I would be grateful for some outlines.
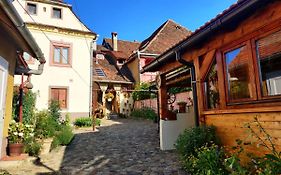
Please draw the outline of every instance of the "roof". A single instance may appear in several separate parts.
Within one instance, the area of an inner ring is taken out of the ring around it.
[[[10,19],[11,20],[18,31],[18,32],[26,42],[30,49],[28,53],[41,62],[45,62],[45,60],[44,55],[33,37],[30,32],[26,27],[22,19],[19,15],[15,8],[11,3],[9,0],[1,0],[0,3],[0,5]],[[22,51],[26,51],[28,50],[24,50]]]
[[[160,54],[162,53],[184,39],[191,34],[191,31],[173,21],[174,20],[169,19],[164,23],[150,36],[140,44],[139,50],[142,52],[156,54]]]
[[[161,65],[162,63],[167,61],[170,59],[175,58],[175,51],[179,51],[191,46],[201,41],[204,41],[205,38],[211,35],[215,32],[220,28],[224,26],[227,26],[230,22],[234,22],[238,23],[240,21],[244,20],[246,16],[251,14],[255,11],[260,7],[263,7],[263,5],[273,0],[239,0],[234,4],[232,5],[214,18],[207,22],[196,30],[189,36],[179,42],[171,48],[166,51],[159,56],[153,61],[149,64],[144,67],[142,71],[142,73],[144,72],[155,71],[157,67]]]
[[[93,80],[97,82],[101,82],[105,81],[112,82],[118,82],[122,84],[128,84],[133,83],[124,76],[123,75],[116,65],[116,61],[110,55],[106,54],[104,59],[98,59],[98,64],[94,63],[93,70]],[[105,74],[105,76],[98,76],[95,71],[97,69],[101,69]]]
[[[134,51],[137,50],[140,45],[140,43],[138,42],[134,42],[121,40],[117,40],[118,50],[119,51],[123,52],[126,56],[126,58],[129,58],[131,54],[133,54]],[[109,49],[113,50],[112,43],[112,39],[106,38],[105,38],[103,42],[106,42],[102,44],[106,44],[105,43],[111,48]]]

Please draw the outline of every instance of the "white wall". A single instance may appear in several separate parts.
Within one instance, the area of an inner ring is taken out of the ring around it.
[[[59,33],[56,31],[44,31],[44,34],[41,30],[34,28],[29,28],[30,31],[44,54],[46,61],[44,68],[43,74],[39,76],[33,75],[31,79],[32,84],[34,85],[33,92],[38,92],[36,107],[39,111],[48,107],[48,103],[50,99],[50,86],[57,86],[68,87],[68,108],[61,111],[63,112],[76,113],[83,113],[84,117],[90,110],[90,71],[90,60],[91,56],[90,51],[93,40],[93,36],[87,36],[64,33]],[[80,30],[85,30],[68,8],[64,8],[63,13],[63,20],[57,20],[51,19],[48,9],[53,5],[38,3],[38,16],[33,18],[40,23],[46,23],[49,25],[54,25],[62,27]],[[54,41],[72,44],[72,67],[58,67],[50,65],[50,59],[51,45],[49,40]],[[17,9],[24,18],[25,21],[30,21],[30,19],[17,4],[16,0],[14,3]],[[37,69],[38,63],[35,59],[35,64],[29,64],[29,68]],[[20,77],[16,75],[15,84],[20,84]],[[47,8],[46,14],[40,12],[44,6]],[[96,43],[92,44],[95,48]],[[25,0],[20,2],[25,3]],[[44,35],[48,35],[48,38]]]
[[[57,5],[39,2],[24,0],[13,1],[13,4],[25,22],[33,22],[33,21],[21,6],[22,5],[25,9],[28,1],[29,2],[37,5],[37,14],[35,15],[31,15],[34,20],[38,23],[43,24],[55,26],[65,28],[80,30],[84,31],[88,31],[88,30],[85,26],[81,24],[74,14],[72,13],[70,5],[66,7]],[[53,7],[62,9],[62,19],[58,19],[52,18],[52,9]],[[46,8],[46,12],[44,12],[43,8]],[[19,5],[18,1],[21,3]]]
[[[188,113],[178,113],[177,116],[177,120],[171,120],[167,121],[163,120],[160,120],[160,149],[163,150],[170,150],[175,149],[174,144],[175,144],[178,137],[185,129],[190,128],[195,126],[194,113],[192,108]]]

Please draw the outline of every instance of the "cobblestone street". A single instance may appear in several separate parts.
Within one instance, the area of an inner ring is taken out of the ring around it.
[[[12,174],[75,174],[113,175],[117,174],[140,175],[144,174],[151,175],[181,175],[186,173],[181,170],[177,156],[174,151],[160,151],[159,146],[159,139],[157,131],[157,124],[150,121],[121,119],[116,121],[108,120],[103,120],[102,125],[97,132],[93,132],[89,129],[76,130],[76,136],[72,143],[67,147],[61,147],[53,151],[49,154],[41,158],[41,161],[26,162],[23,166],[15,168],[7,169]]]

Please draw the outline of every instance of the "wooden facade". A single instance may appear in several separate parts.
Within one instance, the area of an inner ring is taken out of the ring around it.
[[[187,48],[181,52],[181,57],[186,61],[194,63],[196,74],[196,83],[200,123],[204,123],[208,125],[213,125],[217,127],[218,134],[224,145],[235,145],[238,138],[244,140],[250,136],[244,125],[253,122],[256,116],[265,129],[272,137],[277,148],[281,149],[281,1],[271,1],[264,6],[258,8],[255,12],[232,25],[231,23],[221,29],[194,46]],[[175,61],[168,64],[162,65],[157,68],[162,76],[181,65],[179,62]],[[161,104],[161,114],[166,114],[164,107],[165,105]],[[159,92],[165,95],[165,88]],[[160,97],[160,102],[166,99],[160,96]],[[160,117],[165,119],[165,116]]]

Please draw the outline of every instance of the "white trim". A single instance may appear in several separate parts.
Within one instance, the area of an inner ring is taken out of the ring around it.
[[[0,95],[0,158],[1,158],[3,153],[1,152],[5,149],[1,148],[3,147],[3,138],[4,120],[5,113],[6,95],[7,82],[8,70],[8,63],[4,58],[0,56],[0,70],[4,72],[2,76],[4,77],[0,77],[0,79],[2,78],[3,80],[2,84],[0,84],[0,93],[3,93],[1,94]]]

